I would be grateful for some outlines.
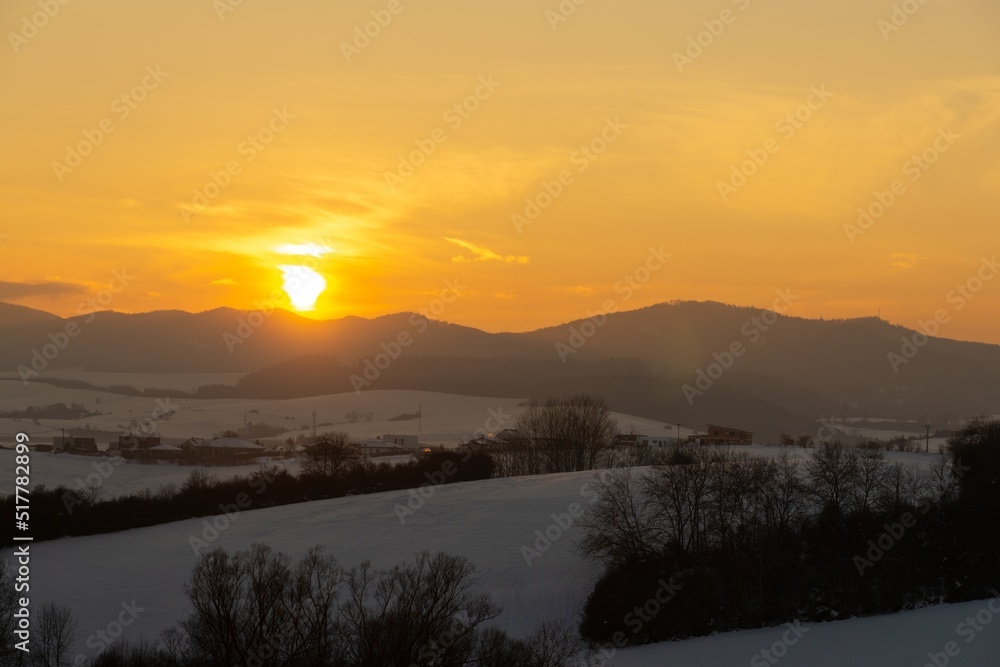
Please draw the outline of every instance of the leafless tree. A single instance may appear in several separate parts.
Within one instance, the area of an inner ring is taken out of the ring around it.
[[[856,476],[853,486],[853,507],[860,512],[867,513],[875,511],[880,497],[884,496],[890,480],[890,470],[885,451],[881,449],[867,448],[856,450]]]
[[[602,473],[595,481],[597,497],[590,510],[580,521],[580,525],[586,529],[579,546],[585,555],[598,559],[610,565],[641,561],[654,555],[658,550],[662,539],[661,530],[654,521],[654,514],[648,500],[644,497],[639,479],[632,468],[616,468]]]
[[[436,667],[457,667],[466,665],[475,648],[477,628],[500,612],[486,594],[472,592],[474,568],[466,559],[441,553],[433,556],[425,552],[419,555],[414,563],[398,566],[388,571],[378,572],[367,562],[351,571],[348,578],[348,599],[340,608],[339,635],[346,663],[356,667],[382,667],[386,665],[432,665]]]
[[[524,442],[512,442],[512,450],[521,451],[530,457],[526,466],[533,471],[526,474],[576,471],[593,469],[597,466],[602,454],[611,444],[618,431],[618,426],[603,398],[586,394],[578,394],[565,399],[548,399],[544,404],[532,403],[518,418],[515,429]]]
[[[50,601],[42,604],[39,609],[35,634],[32,640],[30,657],[32,667],[65,667],[70,665],[70,651],[77,634],[78,626],[69,608]]]
[[[699,449],[693,451],[690,463],[675,465],[663,465],[654,467],[644,481],[643,490],[648,496],[656,516],[656,523],[664,530],[662,541],[665,545],[687,552],[699,550],[704,546],[706,526],[706,505],[709,495],[709,470],[711,454],[708,450]]]
[[[816,500],[826,507],[833,507],[843,514],[851,511],[852,489],[858,476],[858,457],[857,450],[846,447],[839,442],[823,443],[815,452],[813,457],[805,464],[809,480],[808,488]]]
[[[284,554],[274,553],[269,546],[254,544],[249,551],[230,555],[220,548],[204,554],[198,562],[185,591],[195,612],[180,625],[199,664],[228,666],[260,661],[270,666],[295,665],[323,665],[333,652],[332,627],[337,593],[345,578],[333,557],[324,557],[318,548],[314,549],[293,569]]]
[[[335,432],[322,435],[315,443],[304,448],[302,460],[302,473],[317,475],[325,477],[335,477],[348,469],[358,461],[359,457],[357,449],[353,446],[350,434],[342,432]]]

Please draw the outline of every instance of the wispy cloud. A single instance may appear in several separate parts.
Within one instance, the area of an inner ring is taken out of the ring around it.
[[[893,270],[900,271],[912,269],[922,258],[915,254],[911,253],[894,252],[889,254],[890,266]]]
[[[70,294],[84,293],[87,289],[82,285],[68,282],[54,281],[35,283],[0,281],[0,299],[17,299],[36,296],[46,296],[55,297]]]
[[[216,280],[210,282],[210,285],[225,286],[234,286],[238,284],[234,279],[228,277]]]
[[[467,241],[450,237],[445,237],[446,240],[472,253],[473,257],[469,258],[464,255],[458,255],[452,258],[452,262],[483,261],[497,261],[507,263],[527,264],[530,260],[529,256],[507,255],[502,255],[484,247],[476,245]]]

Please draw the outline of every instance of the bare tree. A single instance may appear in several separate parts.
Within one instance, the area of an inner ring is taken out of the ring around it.
[[[544,404],[532,403],[519,417],[515,428],[524,442],[513,443],[512,449],[517,449],[530,457],[527,467],[532,471],[526,474],[579,471],[597,468],[602,454],[611,444],[618,431],[618,426],[603,398],[586,394],[578,394],[565,399],[550,398]]]
[[[858,511],[865,513],[876,511],[879,498],[884,495],[887,489],[891,472],[886,457],[885,451],[881,449],[868,448],[857,450],[856,455],[857,462],[856,467],[857,474],[854,484],[853,494],[854,498],[853,505]]]
[[[357,449],[353,446],[350,434],[343,432],[335,432],[322,435],[315,443],[304,448],[302,463],[302,473],[334,478],[358,462],[359,456]]]
[[[254,544],[249,551],[230,556],[220,548],[204,554],[196,565],[186,592],[195,612],[181,624],[197,664],[227,666],[259,662],[272,666],[328,664],[334,650],[333,624],[337,594],[344,579],[342,571],[332,557],[324,557],[316,547],[293,570],[286,555],[273,552],[269,546]]]
[[[50,601],[42,604],[39,610],[35,636],[32,643],[32,649],[30,654],[32,667],[65,667],[70,665],[70,650],[77,635],[78,626],[69,608]]]
[[[706,505],[709,495],[709,468],[712,454],[706,450],[693,450],[690,462],[678,465],[663,465],[654,467],[644,481],[644,491],[649,497],[656,515],[657,524],[664,528],[663,540],[664,545],[686,552],[698,551],[703,547],[706,529]]]
[[[597,498],[589,512],[579,521],[586,531],[579,548],[585,555],[601,560],[610,565],[642,561],[658,552],[661,531],[654,522],[654,515],[647,500],[643,496],[639,481],[631,468],[617,468],[605,472],[595,481]]]
[[[411,564],[402,565],[385,572],[377,572],[367,562],[351,571],[348,578],[349,600],[342,605],[339,632],[346,662],[355,667],[382,667],[386,665],[432,665],[436,667],[458,667],[467,664],[475,648],[478,627],[500,612],[487,595],[471,591],[474,568],[466,559],[441,553],[433,556],[424,552]]]
[[[833,507],[843,515],[851,511],[852,492],[855,481],[858,476],[858,459],[857,450],[846,447],[839,442],[821,444],[806,465],[806,471],[810,479],[808,488],[812,495],[826,507]]]

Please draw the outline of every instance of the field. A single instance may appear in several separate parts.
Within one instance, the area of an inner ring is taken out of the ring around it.
[[[581,534],[576,525],[565,530],[542,555],[529,563],[522,553],[575,502],[588,506],[593,473],[576,473],[438,486],[421,504],[408,492],[393,492],[313,502],[185,521],[119,533],[38,543],[32,546],[32,588],[36,601],[57,600],[70,606],[82,624],[76,650],[91,656],[98,642],[93,637],[116,620],[124,602],[143,609],[124,635],[154,637],[188,613],[182,588],[196,560],[192,537],[235,551],[261,541],[296,558],[317,543],[348,567],[369,559],[378,567],[391,566],[425,549],[468,556],[479,568],[478,582],[505,610],[494,622],[515,635],[524,635],[542,621],[563,618],[574,622],[603,567],[583,559],[574,547]],[[1000,650],[1000,623],[985,627],[965,644],[964,619],[971,615],[994,616],[984,601],[811,626],[792,647],[780,644],[787,628],[759,629],[605,653],[607,665],[625,667],[656,665],[703,667],[771,664],[761,652],[775,646],[784,652],[781,665],[810,667],[855,666],[922,667],[950,641],[960,642],[955,666],[994,667]],[[289,400],[169,400],[174,415],[155,424],[165,440],[212,434],[251,421],[290,427],[272,442],[312,430],[312,411],[317,412],[318,431],[344,430],[359,438],[392,433],[418,433],[422,442],[452,447],[479,429],[494,430],[511,425],[523,408],[524,399],[459,396],[420,391],[376,391]],[[46,442],[64,428],[89,424],[93,430],[126,432],[130,422],[142,422],[157,408],[156,399],[0,381],[0,411],[59,403],[79,403],[102,414],[76,421],[0,419],[0,441],[10,447],[16,432],[27,431],[35,442]],[[105,497],[183,483],[195,466],[121,463],[101,482]],[[32,485],[75,485],[108,458],[36,453],[32,456]],[[674,425],[617,414],[622,431],[674,435]],[[746,450],[763,457],[789,456],[803,460],[812,450],[757,445]],[[920,467],[934,464],[937,455],[891,452],[888,459]],[[221,479],[251,472],[249,465],[210,468]],[[422,408],[423,420],[394,421],[390,418]],[[375,413],[371,421],[346,422],[346,413]],[[10,470],[14,452],[1,451],[0,464]],[[298,473],[298,461],[289,459],[278,463]],[[146,378],[152,387],[170,386],[155,378]],[[402,512],[411,500],[418,510]],[[178,377],[172,387],[186,387]],[[126,381],[118,375],[108,383]]]
[[[383,493],[251,511],[216,521],[223,530],[209,545],[239,550],[261,541],[296,558],[317,543],[348,567],[367,559],[381,568],[402,561],[422,550],[449,552],[469,557],[479,567],[478,582],[505,609],[495,623],[520,636],[542,620],[558,618],[575,619],[602,567],[582,559],[574,548],[580,529],[571,526],[539,557],[527,562],[520,549],[535,542],[537,530],[545,531],[574,501],[587,505],[592,472],[455,484],[437,488],[418,510],[400,520],[397,510],[411,499],[408,492]],[[182,589],[196,558],[190,539],[212,537],[204,526],[213,519],[196,519],[114,534],[61,540],[32,546],[33,588],[37,600],[56,599],[71,606],[82,624],[78,650],[87,654],[87,638],[116,620],[124,602],[143,609],[125,636],[154,636],[187,613]],[[965,618],[980,612],[993,618],[985,602],[929,608],[900,614],[809,626],[801,640],[789,649],[780,664],[792,667],[923,667],[929,652],[941,652],[949,641],[960,642],[962,667],[995,667],[1000,650],[1000,622],[984,627],[967,645],[957,633]],[[713,667],[772,664],[752,661],[761,651],[782,640],[786,627],[732,633],[618,651],[607,664],[620,667],[667,665],[682,667]]]

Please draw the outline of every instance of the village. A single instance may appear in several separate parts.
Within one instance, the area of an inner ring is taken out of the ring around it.
[[[271,444],[241,438],[234,432],[227,432],[215,438],[192,437],[184,440],[150,435],[121,435],[114,441],[99,444],[97,437],[73,435],[53,436],[51,444],[39,443],[30,445],[32,451],[42,453],[64,453],[88,456],[118,456],[134,462],[218,465],[251,464],[262,458],[286,458],[300,449],[292,440]],[[489,433],[451,445],[421,443],[416,434],[392,434],[352,440],[351,447],[358,459],[365,460],[386,457],[406,456],[416,458],[456,447],[478,453],[486,453],[525,440],[516,429],[507,428],[494,433]],[[753,432],[709,424],[705,434],[692,434],[685,437],[630,433],[616,435],[608,446],[619,450],[672,447],[690,445],[735,445],[748,446],[753,444]],[[323,434],[304,439],[301,450],[323,440]]]

